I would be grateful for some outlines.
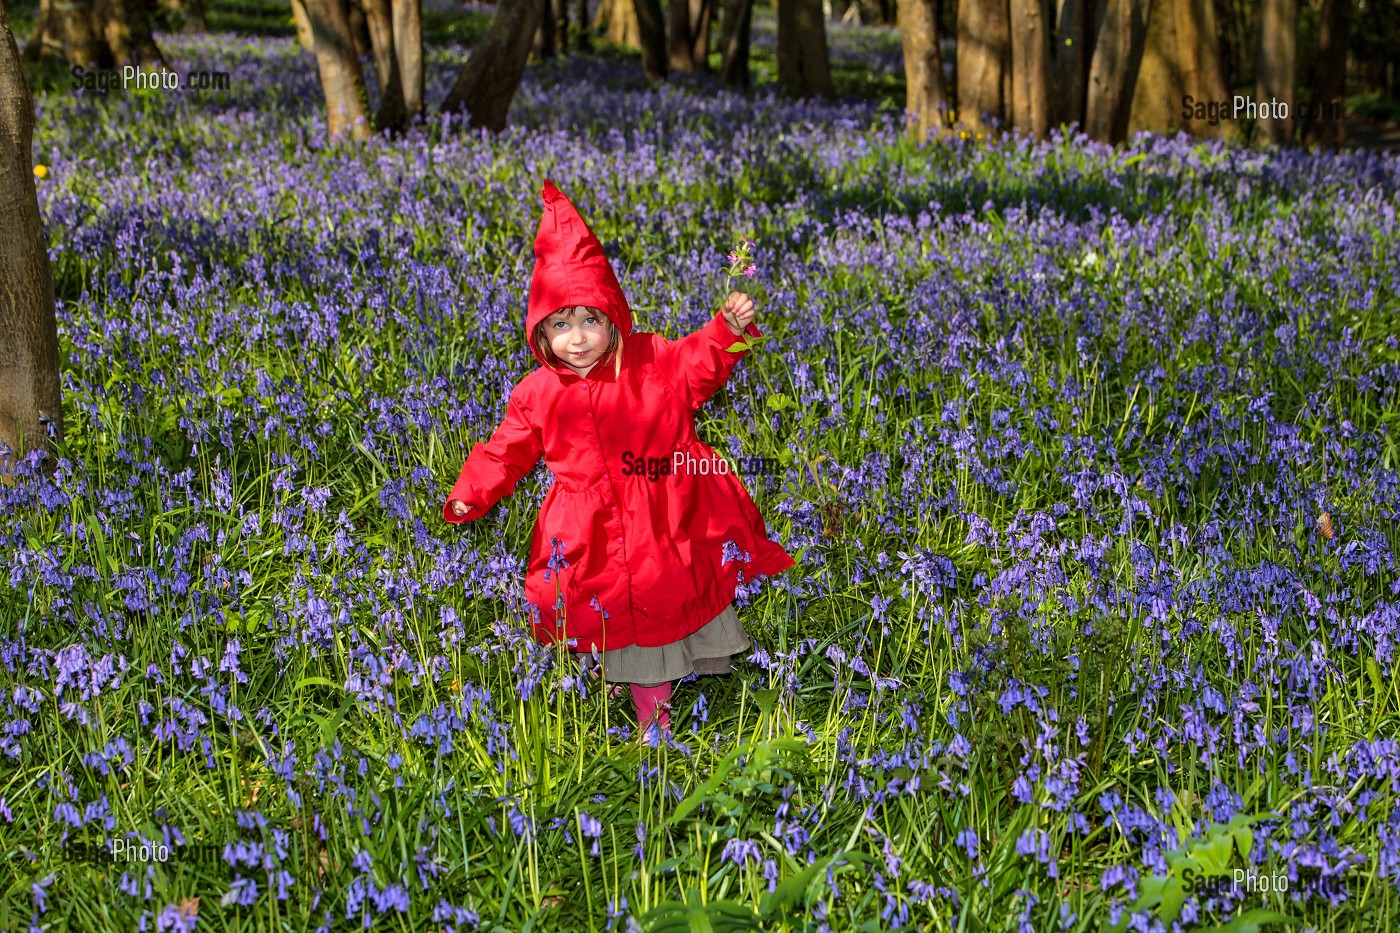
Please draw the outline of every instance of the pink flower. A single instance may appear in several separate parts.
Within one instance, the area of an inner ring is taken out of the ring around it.
[[[756,265],[750,265],[744,270],[743,274],[747,276],[753,276],[756,272]]]
[[[728,261],[731,266],[735,264],[739,261],[737,253],[731,251],[728,255]]]

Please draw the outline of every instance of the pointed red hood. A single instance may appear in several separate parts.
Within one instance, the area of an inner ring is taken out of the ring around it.
[[[548,365],[531,338],[539,322],[560,308],[584,305],[599,309],[617,326],[624,342],[632,330],[632,318],[627,301],[597,238],[566,196],[546,179],[541,193],[545,208],[534,245],[536,263],[531,282],[526,321],[526,341],[541,364]]]

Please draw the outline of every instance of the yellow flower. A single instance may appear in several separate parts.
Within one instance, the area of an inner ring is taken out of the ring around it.
[[[967,131],[963,131],[959,134],[961,139],[966,139],[969,137],[969,133]]]
[[[42,164],[36,164],[33,169],[34,174],[36,177],[41,179],[46,177],[48,173],[48,167]]]

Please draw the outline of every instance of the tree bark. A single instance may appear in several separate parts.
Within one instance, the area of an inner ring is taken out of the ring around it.
[[[943,130],[947,105],[947,92],[940,53],[937,19],[934,0],[898,0],[897,23],[903,47],[906,79],[906,133],[918,143],[926,142],[930,133]]]
[[[314,37],[304,0],[290,0],[298,42],[306,51],[312,51],[314,44]]]
[[[554,57],[556,40],[555,33],[555,22],[552,14],[553,0],[544,0],[540,17],[533,34],[531,46],[531,53],[537,61]]]
[[[1049,12],[1045,0],[1010,0],[1009,9],[1011,22],[1012,66],[1012,122],[1015,127],[1043,139],[1049,130],[1050,84]]]
[[[109,70],[125,66],[165,65],[165,60],[152,35],[150,19],[140,0],[41,0],[40,13],[24,57],[31,61],[47,58],[59,59],[69,65]]]
[[[637,23],[641,48],[643,69],[648,79],[654,81],[665,79],[667,72],[667,50],[666,27],[659,0],[633,0]]]
[[[372,50],[380,99],[379,108],[375,117],[375,131],[388,130],[395,134],[401,133],[406,126],[408,114],[405,104],[393,31],[393,22],[390,0],[363,0],[365,13],[370,33]]]
[[[690,11],[690,0],[668,0],[668,64],[672,70],[684,73],[690,73],[694,67],[692,56],[693,38],[691,34]]]
[[[777,16],[777,56],[780,87],[791,97],[805,97],[816,94],[829,99],[836,97],[831,77],[821,0],[781,0]]]
[[[751,85],[749,54],[753,0],[723,0],[721,23],[721,53],[720,80],[723,86],[748,90]]]
[[[9,447],[10,459],[0,454],[0,473],[8,479],[18,461],[35,449],[43,452],[44,468],[51,472],[57,462],[49,431],[57,441],[63,438],[63,421],[54,291],[48,252],[48,240],[38,205],[32,159],[33,102],[6,10],[0,4],[0,318],[6,325],[0,328],[0,442]]]
[[[141,0],[95,0],[95,8],[105,36],[117,66],[157,64],[164,66],[164,58],[154,40],[149,16]]]
[[[568,0],[550,0],[546,8],[551,11],[554,25],[554,50],[556,55],[562,55],[567,54],[569,45],[568,38],[570,29]]]
[[[500,133],[506,126],[509,108],[524,72],[537,21],[543,14],[546,0],[501,0],[490,29],[473,47],[441,108],[444,113],[468,114],[470,127],[484,127],[493,133]]]
[[[1095,140],[1117,144],[1126,138],[1133,97],[1145,45],[1150,0],[1107,0],[1103,22],[1098,31],[1090,72],[1086,102],[1086,133]]]
[[[207,26],[203,4],[203,0],[160,0],[160,7],[167,11],[171,14],[171,18],[183,33],[201,33],[207,31]]]
[[[1280,145],[1291,144],[1294,140],[1296,97],[1297,0],[1261,0],[1256,73],[1256,91],[1255,102],[1261,106],[1261,112],[1255,127],[1266,141]],[[1287,117],[1277,117],[1275,103],[1287,106]],[[1266,102],[1269,106],[1269,116],[1263,115],[1262,110]]]
[[[1178,4],[1177,11],[1177,28],[1184,55],[1192,55],[1186,70],[1186,79],[1191,95],[1200,100],[1224,102],[1229,98],[1230,92],[1223,64],[1221,45],[1212,0],[1190,0]],[[1223,138],[1233,133],[1235,125],[1233,120],[1222,119],[1214,128],[1207,123],[1193,123],[1191,129],[1195,134]]]
[[[313,46],[327,107],[327,133],[331,141],[347,135],[354,140],[365,140],[370,134],[365,85],[350,28],[346,0],[304,0],[313,33]]]
[[[581,52],[589,52],[592,48],[591,28],[588,13],[588,0],[578,0],[575,15],[577,30],[575,34],[575,48]]]
[[[1127,132],[1131,134],[1141,130],[1168,133],[1182,128],[1182,94],[1193,94],[1186,82],[1183,43],[1178,34],[1175,6],[1191,0],[1158,0],[1151,7],[1138,76],[1134,84]]]
[[[362,58],[369,54],[372,46],[368,28],[367,18],[362,5],[363,0],[348,0],[347,9],[348,22],[356,58]]]
[[[61,60],[67,64],[91,68],[112,69],[116,64],[99,25],[95,20],[91,4],[83,0],[41,0],[38,18],[25,51],[25,58],[34,63],[43,58]]]
[[[1194,110],[1197,101],[1219,104],[1228,99],[1209,0],[1176,0],[1170,3],[1156,2],[1151,9],[1144,51],[1132,103],[1128,133],[1144,130],[1168,133],[1183,129],[1196,135],[1219,136],[1229,134],[1232,121],[1221,119],[1214,125],[1187,115],[1187,108]]]
[[[1077,124],[1083,130],[1089,43],[1088,19],[1092,10],[1086,7],[1086,0],[1059,0],[1056,18],[1051,71],[1050,126]]]
[[[691,53],[694,71],[707,74],[710,70],[709,57],[711,41],[712,23],[714,16],[715,0],[690,0],[690,11],[692,26],[692,46]]]
[[[605,17],[606,27],[605,37],[606,41],[629,48],[641,48],[641,37],[636,10],[635,0],[603,0],[599,9],[599,18]]]
[[[1351,0],[1322,0],[1317,68],[1311,96],[1313,109],[1324,108],[1320,114],[1315,113],[1309,116],[1304,129],[1304,143],[1309,146],[1318,145],[1327,148],[1339,148],[1344,140],[1344,124],[1340,113],[1332,113],[1331,106],[1334,102],[1340,111],[1345,90],[1346,58],[1352,17]]]
[[[708,72],[708,51],[712,0],[669,0],[668,7],[669,67],[673,70],[685,73]]]
[[[392,26],[394,45],[402,87],[404,105],[409,120],[421,116],[423,112],[424,72],[422,29],[422,0],[391,0]]]
[[[1007,0],[959,0],[957,17],[956,70],[958,90],[956,116],[962,124],[973,130],[986,128],[991,120],[1002,121],[1006,120],[1006,96],[1010,67],[1010,27]]]

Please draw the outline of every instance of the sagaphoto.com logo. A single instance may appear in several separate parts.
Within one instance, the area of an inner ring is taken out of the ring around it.
[[[144,69],[133,66],[124,66],[119,69],[89,69],[75,64],[70,70],[72,89],[105,97],[114,90],[123,92],[144,91],[199,92],[227,90],[231,88],[231,76],[227,71],[192,70],[183,73],[167,68]]]

